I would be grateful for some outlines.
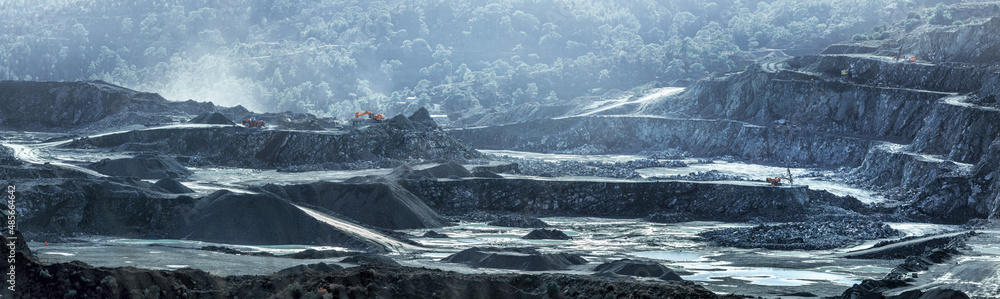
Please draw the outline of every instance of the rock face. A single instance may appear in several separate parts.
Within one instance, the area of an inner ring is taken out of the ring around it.
[[[199,115],[189,121],[189,123],[208,124],[215,124],[232,125],[236,125],[231,120],[222,114],[218,112],[207,112]]]
[[[820,55],[809,55],[751,66],[745,71],[699,81],[677,96],[645,102],[628,108],[637,115],[599,115],[530,121],[493,127],[458,129],[449,132],[476,148],[521,150],[554,153],[636,153],[646,150],[681,150],[700,157],[731,156],[747,161],[854,169],[848,179],[902,197],[907,214],[926,216],[934,222],[963,223],[971,218],[1000,217],[1000,182],[996,173],[1000,138],[1000,77],[996,77],[1000,31],[1000,18],[989,12],[1000,11],[996,3],[965,4],[949,8],[956,13],[979,18],[967,25],[923,26],[900,38],[862,44],[837,44]],[[918,56],[917,63],[892,60],[901,47],[904,54]]]
[[[191,239],[233,244],[295,244],[336,245],[359,249],[377,249],[378,247],[335,229],[331,226],[310,216],[303,211],[275,196],[263,194],[238,194],[227,191],[218,191],[198,201],[185,217],[184,225],[180,229],[176,236]]]
[[[103,130],[136,124],[163,123],[172,122],[175,118],[216,109],[211,103],[185,102],[169,102],[157,94],[140,92],[99,81],[73,82],[38,82],[0,81],[0,115],[17,115],[21,117],[0,119],[0,129],[17,131],[32,131]]]
[[[59,236],[69,236],[75,234],[95,234],[133,238],[167,238],[174,237],[178,226],[178,220],[197,200],[187,196],[171,197],[139,186],[140,182],[127,178],[92,179],[88,178],[52,178],[50,179],[35,179],[17,183],[19,197],[33,199],[18,202],[17,211],[24,218],[19,218],[19,227],[30,234],[53,234]]]
[[[301,185],[265,185],[263,189],[294,202],[320,207],[355,220],[361,223],[380,228],[389,229],[435,228],[444,226],[447,222],[422,200],[392,181],[382,180],[377,182],[363,183],[343,183],[323,182]]]
[[[411,129],[402,129],[386,124],[374,124],[359,128],[334,132],[321,132],[262,130],[237,127],[197,128],[174,128],[125,132],[92,138],[85,138],[65,145],[69,147],[84,147],[113,148],[120,151],[137,151],[186,156],[197,156],[219,166],[245,167],[253,168],[301,167],[342,169],[360,163],[375,163],[374,165],[364,164],[363,169],[375,166],[396,166],[410,160],[425,159],[463,160],[484,157],[481,153],[464,145],[440,130],[418,127]]]
[[[595,181],[544,181],[525,179],[468,179],[459,181],[399,181],[402,186],[424,200],[433,209],[447,215],[461,215],[476,211],[527,213],[541,215],[632,217],[645,217],[654,213],[683,213],[695,220],[746,221],[763,218],[769,221],[797,221],[809,215],[870,213],[858,200],[851,197],[838,197],[823,191],[813,191],[801,186],[775,188],[763,182],[735,182],[728,184],[681,181],[621,182]],[[523,227],[515,223],[490,223],[494,225]]]
[[[684,280],[672,270],[656,262],[648,261],[643,261],[627,259],[623,259],[601,264],[594,269],[600,275],[608,273],[612,273],[618,275],[622,275],[642,277],[656,277],[664,280],[673,281],[679,281]]]
[[[562,231],[555,229],[537,229],[532,231],[526,235],[521,238],[524,239],[530,239],[539,240],[543,239],[558,240],[568,240],[573,239]]]
[[[517,248],[473,247],[451,255],[443,259],[444,262],[459,263],[463,263],[473,267],[479,267],[533,271],[556,270],[562,270],[572,265],[581,265],[588,262],[584,259],[577,255],[563,253],[553,254],[543,254],[532,248]]]
[[[158,156],[146,155],[141,155],[134,158],[108,159],[93,163],[87,167],[106,175],[134,177],[142,179],[149,179],[184,178],[190,175],[192,172],[173,159]]]
[[[788,160],[804,164],[829,165],[859,165],[872,142],[865,139],[826,133],[810,133],[784,130],[730,120],[698,120],[645,116],[590,116],[545,120],[534,120],[523,123],[484,128],[453,130],[448,132],[469,145],[483,149],[502,149],[554,153],[585,153],[589,154],[634,153],[675,149],[696,153],[700,156],[720,156],[729,155],[759,162],[779,162]]]

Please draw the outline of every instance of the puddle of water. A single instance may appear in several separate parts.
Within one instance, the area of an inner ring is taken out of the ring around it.
[[[42,254],[56,255],[67,256],[74,256],[76,255],[72,253],[62,252],[42,252]]]
[[[422,254],[424,256],[436,259],[442,259],[447,257],[451,255],[451,253],[435,252],[431,252]]]
[[[996,255],[1000,255],[1000,245],[972,245],[971,247],[976,251],[986,254]]]
[[[775,251],[773,252],[756,252],[757,254],[773,256],[784,257],[785,257],[808,258],[813,256],[814,255],[806,252],[791,252]]]
[[[677,261],[699,261],[705,257],[709,255],[702,253],[684,252],[658,251],[649,251],[647,252],[641,252],[631,253],[631,255],[642,257],[662,260]]]
[[[829,281],[837,284],[846,285],[851,285],[861,282],[844,275],[830,273],[805,270],[795,270],[761,267],[763,268],[753,268],[731,267],[722,271],[695,271],[697,274],[681,277],[687,280],[704,281],[718,281],[724,277],[748,281],[752,284],[771,286],[800,286],[815,283],[815,281]]]

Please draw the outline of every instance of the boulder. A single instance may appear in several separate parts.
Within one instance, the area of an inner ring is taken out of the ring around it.
[[[520,239],[540,239],[563,240],[568,240],[573,239],[561,231],[556,229],[535,229]]]

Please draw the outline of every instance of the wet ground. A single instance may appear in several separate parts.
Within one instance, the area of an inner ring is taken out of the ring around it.
[[[797,295],[837,296],[848,287],[865,279],[881,278],[901,261],[844,259],[835,256],[846,251],[868,248],[880,240],[845,245],[842,249],[819,251],[788,251],[718,247],[699,239],[696,234],[705,230],[752,225],[744,223],[694,222],[671,224],[650,223],[637,219],[620,219],[577,217],[542,218],[543,220],[570,236],[573,240],[521,240],[531,229],[488,226],[484,223],[466,223],[434,230],[451,237],[440,239],[419,237],[428,230],[401,230],[423,246],[401,246],[391,257],[403,265],[472,273],[506,273],[512,270],[475,269],[459,264],[442,263],[440,259],[460,250],[474,246],[497,246],[504,247],[537,246],[541,251],[577,253],[587,259],[589,263],[558,272],[589,275],[599,263],[625,258],[639,258],[657,261],[677,271],[685,279],[695,281],[714,292],[771,297]],[[153,269],[197,268],[219,275],[268,274],[295,265],[322,261],[337,263],[342,259],[310,260],[228,254],[199,250],[202,246],[219,245],[249,252],[264,251],[280,254],[309,249],[338,249],[303,245],[249,246],[182,240],[140,240],[99,237],[83,237],[79,242],[52,244],[38,239],[28,243],[44,263],[82,261],[95,266],[108,267],[130,266]],[[971,242],[970,253],[951,264],[936,267],[919,275],[923,286],[953,285],[983,297],[1000,296],[1000,289],[994,292],[990,290],[1000,284],[998,234],[994,232]],[[269,170],[206,167],[192,169],[194,173],[185,184],[203,195],[220,189],[244,191],[245,187],[269,183],[292,184],[323,180],[342,181],[355,176],[388,174],[392,169],[376,169],[357,171],[322,171],[286,173]],[[105,158],[118,158],[129,154],[92,150],[72,150],[55,148],[61,141],[38,144],[43,140],[60,135],[19,135],[8,133],[3,142],[14,149],[18,157],[30,163],[46,163],[76,169],[85,164]],[[789,170],[779,167],[720,161],[707,162],[685,158],[687,166],[637,169],[644,179],[713,171],[757,181],[767,176],[783,175]],[[841,195],[852,195],[865,202],[877,202],[885,199],[875,194],[827,178],[835,171],[814,169],[792,168],[795,183]],[[554,162],[566,160],[604,162],[622,162],[646,158],[633,155],[562,155],[504,151],[484,151],[488,153]],[[958,230],[955,226],[914,223],[890,223],[892,227],[912,236]],[[551,179],[608,179],[604,178],[546,178]],[[332,219],[326,223],[337,226],[339,219]]]
[[[414,247],[389,256],[406,266],[434,268],[465,273],[505,273],[511,270],[472,268],[463,265],[440,262],[441,258],[463,249],[475,246],[492,246],[507,247],[538,246],[542,252],[570,252],[580,254],[590,262],[558,273],[593,274],[592,269],[603,262],[626,258],[639,258],[657,261],[677,271],[685,279],[695,281],[715,292],[767,296],[806,292],[822,296],[837,295],[848,287],[864,279],[881,278],[899,261],[841,259],[833,256],[850,248],[821,251],[784,251],[717,247],[698,239],[696,233],[710,229],[746,226],[751,224],[711,222],[692,222],[673,224],[650,223],[637,219],[618,219],[579,217],[541,218],[574,239],[570,240],[521,240],[532,229],[490,226],[483,223],[467,223],[434,230],[450,238],[419,238],[426,230],[402,230],[425,247]],[[64,262],[78,260],[97,266],[109,267],[130,266],[153,269],[196,268],[220,275],[268,274],[290,266],[321,261],[337,263],[343,258],[319,260],[298,260],[286,258],[237,255],[198,250],[202,246],[221,245],[249,252],[265,251],[277,254],[291,253],[309,248],[320,249],[339,249],[332,247],[317,247],[298,245],[270,246],[245,246],[182,240],[147,240],[92,238],[84,242],[55,244],[29,243],[43,262]],[[907,235],[916,235],[954,230],[953,226],[906,223],[889,224]],[[870,246],[878,240],[855,245],[860,248]]]

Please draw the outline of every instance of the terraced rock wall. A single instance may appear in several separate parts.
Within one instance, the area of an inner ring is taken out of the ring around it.
[[[172,155],[196,156],[221,166],[260,168],[271,168],[283,166],[352,163],[363,161],[384,162],[390,164],[398,164],[411,159],[468,159],[481,157],[480,153],[460,143],[439,130],[401,129],[387,123],[369,126],[356,130],[346,130],[338,132],[316,132],[261,130],[238,127],[180,128],[132,131],[92,138],[87,138],[69,143],[67,147],[84,147],[113,148],[119,151],[155,152]]]
[[[600,216],[613,217],[643,217],[656,212],[672,213],[676,212],[689,213],[693,218],[701,220],[746,221],[759,218],[771,221],[796,221],[807,215],[830,213],[846,213],[844,209],[837,207],[856,208],[862,206],[855,199],[815,194],[804,187],[772,187],[764,183],[739,182],[731,183],[673,181],[643,182],[562,181],[551,181],[528,179],[470,179],[442,181],[399,181],[403,186],[426,201],[429,206],[441,213],[455,215],[479,210],[528,213],[542,215]]]
[[[501,149],[557,153],[636,153],[676,148],[687,151],[697,156],[719,156],[730,155],[753,161],[780,163],[795,163],[838,167],[846,165],[853,166],[859,165],[872,144],[870,140],[837,134],[817,133],[761,126],[730,120],[682,119],[655,117],[609,116],[593,116],[546,120],[538,120],[503,126],[456,130],[447,132],[471,146],[483,149]]]

